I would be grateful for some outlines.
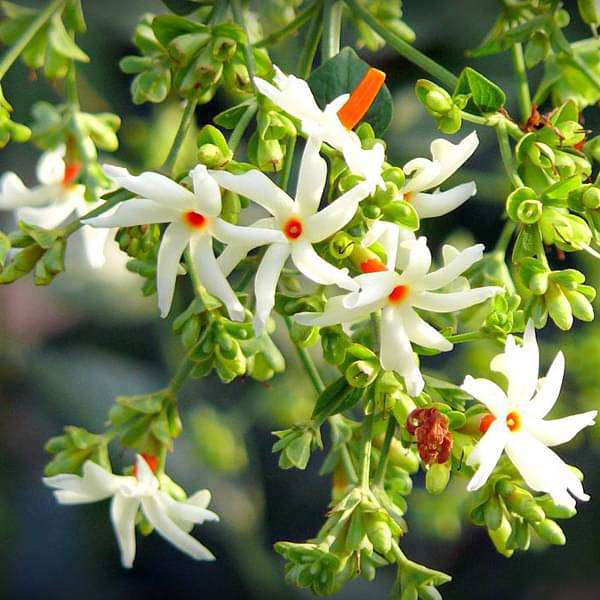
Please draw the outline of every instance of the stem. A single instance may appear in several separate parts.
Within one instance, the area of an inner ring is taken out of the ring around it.
[[[298,67],[298,76],[303,79],[307,79],[311,72],[313,62],[317,49],[321,35],[323,26],[322,15],[319,10],[313,17],[310,23],[305,42],[300,55]]]
[[[372,445],[372,435],[373,415],[366,415],[362,425],[361,447],[360,470],[360,483],[363,491],[368,491],[369,487],[370,464]]]
[[[79,110],[79,99],[77,86],[75,61],[71,61],[67,75],[65,79],[65,93],[67,100],[74,110]]]
[[[513,163],[512,152],[505,124],[503,121],[500,121],[496,127],[496,131],[501,155],[504,167],[514,187],[518,187],[523,186],[523,182],[517,173]]]
[[[338,0],[324,0],[323,15],[323,33],[321,41],[321,61],[324,62],[338,54],[340,50],[341,27],[343,8],[342,2]]]
[[[513,67],[517,77],[518,85],[518,97],[522,123],[526,122],[531,113],[531,98],[526,69],[522,45],[521,43],[515,43],[511,48]]]
[[[275,45],[300,29],[304,24],[308,22],[315,12],[320,4],[319,0],[314,0],[307,8],[299,13],[294,20],[293,20],[280,30],[275,32],[264,38],[255,45],[257,47],[269,47]]]
[[[381,315],[379,311],[376,311],[372,313],[370,318],[372,326],[375,346],[373,350],[378,353],[381,345],[380,335],[381,329]]]
[[[294,157],[294,153],[296,142],[296,137],[290,137],[286,145],[286,152],[280,178],[280,187],[283,189],[287,189],[288,184]]]
[[[297,353],[304,368],[311,381],[313,387],[319,396],[326,388],[326,387],[311,356],[306,348],[303,348],[294,343]],[[292,319],[288,316],[284,316],[284,321],[289,332],[291,330],[292,324]]]
[[[461,110],[461,115],[464,120],[478,125],[482,125],[495,128],[502,122],[506,128],[507,132],[513,139],[518,140],[522,138],[524,134],[517,124],[500,113],[495,113],[492,115],[485,117],[475,115]]]
[[[516,228],[516,223],[509,220],[504,225],[494,249],[494,252],[500,254],[504,257],[513,235]]]
[[[236,125],[229,138],[228,144],[232,152],[235,152],[247,128],[257,111],[257,104],[254,102],[248,106],[248,107]]]
[[[374,485],[381,486],[383,482],[389,458],[389,452],[396,428],[396,420],[394,416],[390,414],[384,440],[381,450],[379,462],[373,479]]]
[[[256,67],[252,47],[249,41],[243,46],[246,66],[248,70],[254,90],[256,90],[254,79],[256,75]],[[245,33],[248,40],[249,38],[247,27],[241,6],[240,0],[230,0],[230,4],[235,21],[241,26]]]
[[[172,175],[179,152],[186,137],[189,129],[194,119],[194,115],[197,104],[197,99],[187,101],[183,112],[180,124],[167,157],[162,167],[162,170]]]
[[[480,339],[484,337],[481,332],[477,331],[472,332],[468,332],[449,336],[446,338],[452,343],[463,343],[473,341]]]
[[[454,90],[459,79],[448,70],[406,42],[395,33],[389,30],[382,24],[366,9],[356,0],[344,0],[355,15],[359,17],[394,49],[408,60],[437,79],[450,90]]]
[[[175,396],[185,382],[189,376],[195,364],[190,360],[189,356],[186,356],[179,366],[177,370],[173,376],[169,384],[168,388],[170,392]]]
[[[61,9],[65,4],[67,0],[54,0],[43,10],[39,12],[35,18],[21,35],[19,39],[9,48],[0,61],[0,81],[9,69],[36,34],[52,16],[56,12]]]

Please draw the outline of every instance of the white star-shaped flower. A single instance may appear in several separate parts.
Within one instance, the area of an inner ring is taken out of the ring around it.
[[[383,145],[377,142],[372,149],[363,149],[359,137],[342,123],[338,114],[351,98],[351,94],[343,94],[334,99],[321,111],[307,82],[292,75],[286,75],[275,65],[274,85],[258,77],[253,78],[259,91],[288,114],[300,121],[301,128],[305,135],[328,144],[342,153],[350,171],[363,177],[369,184],[369,193],[373,193],[376,186],[385,187],[381,174],[385,153]]]
[[[189,173],[193,183],[193,192],[159,173],[145,172],[138,176],[131,175],[125,168],[105,165],[104,170],[118,185],[140,196],[122,203],[103,215],[84,221],[95,227],[121,227],[157,223],[169,223],[163,234],[157,258],[157,286],[158,304],[162,318],[166,317],[171,307],[175,284],[182,254],[189,245],[194,265],[203,284],[209,292],[221,300],[227,308],[232,319],[244,320],[244,309],[218,265],[213,249],[213,238],[234,247],[239,244],[247,250],[266,243],[285,242],[283,233],[264,228],[242,227],[230,224],[219,217],[222,207],[219,185],[208,173],[205,165],[198,165]]]
[[[435,292],[448,286],[483,256],[483,245],[475,245],[460,252],[442,268],[429,272],[431,264],[431,254],[427,246],[425,237],[397,242],[397,238],[391,237],[386,248],[387,266],[376,260],[368,260],[360,266],[364,274],[355,278],[361,291],[329,298],[323,313],[298,313],[294,318],[301,324],[324,327],[339,324],[349,324],[367,317],[374,312],[382,310],[380,359],[383,369],[396,371],[404,378],[408,393],[413,396],[420,394],[425,385],[412,349],[411,342],[425,347],[443,351],[451,350],[453,345],[417,313],[415,309],[443,313],[457,311],[485,301],[503,289],[498,287],[485,287],[447,293]],[[397,259],[403,254],[397,251],[407,251],[407,261]]]
[[[319,206],[326,181],[327,167],[325,160],[319,154],[320,141],[309,138],[303,154],[299,172],[295,200],[277,186],[262,172],[255,170],[236,175],[223,171],[210,171],[212,175],[223,188],[245,196],[267,210],[274,217],[260,220],[259,225],[279,232],[281,239],[270,245],[265,254],[256,273],[255,284],[256,299],[255,328],[258,335],[262,331],[274,304],[276,286],[281,272],[289,256],[301,273],[316,283],[326,285],[333,284],[354,291],[358,286],[345,269],[338,269],[318,255],[312,246],[338,232],[354,216],[359,202],[368,195],[368,185],[363,182],[357,185],[320,211]],[[229,246],[219,258],[219,264],[225,273],[229,273],[250,249],[239,245],[235,247]]]
[[[135,476],[121,476],[110,473],[92,461],[86,461],[83,466],[83,477],[70,474],[63,474],[43,479],[44,483],[55,490],[54,494],[59,503],[69,505],[91,503],[111,498],[110,516],[119,546],[123,567],[130,568],[134,562],[136,548],[135,531],[136,516],[140,509],[148,521],[160,535],[180,550],[196,560],[214,560],[213,554],[189,533],[195,524],[201,524],[207,521],[219,521],[218,515],[207,509],[211,496],[208,490],[199,491],[184,501],[178,501],[161,489],[159,479],[155,476],[144,458],[138,454],[135,465]]]
[[[553,420],[544,419],[554,405],[559,395],[564,373],[564,355],[559,351],[545,377],[538,380],[539,366],[539,354],[533,323],[530,319],[525,330],[522,346],[518,346],[513,336],[507,336],[505,351],[492,360],[491,369],[503,374],[508,379],[508,393],[504,392],[498,385],[486,379],[477,379],[467,376],[462,387],[468,393],[487,407],[492,413],[483,419],[480,427],[485,433],[467,459],[467,465],[480,465],[468,486],[469,491],[478,489],[484,485],[504,451],[518,470],[529,487],[534,490],[548,493],[556,504],[572,507],[576,504],[569,492],[581,500],[589,500],[578,477],[549,447],[567,442],[585,427],[593,425],[597,410]]]
[[[64,160],[65,150],[63,146],[55,150],[43,153],[38,162],[36,171],[39,185],[28,189],[14,172],[5,173],[0,180],[0,210],[14,210],[16,219],[34,225],[48,229],[53,229],[65,224],[74,218],[80,218],[101,204],[85,201],[85,187],[74,183],[81,169],[78,164],[66,165]],[[110,233],[109,229],[94,229],[90,227],[84,227],[74,235],[81,236],[86,261],[93,268],[101,268],[105,262],[104,252],[106,243]]]

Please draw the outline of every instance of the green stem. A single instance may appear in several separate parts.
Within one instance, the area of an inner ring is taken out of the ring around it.
[[[531,98],[526,69],[522,45],[521,43],[515,43],[512,47],[512,59],[513,67],[517,77],[518,85],[518,97],[522,123],[526,122],[531,114]]]
[[[75,61],[71,61],[67,75],[65,79],[65,92],[66,98],[69,103],[75,111],[79,110],[79,98],[77,86]]]
[[[513,186],[518,187],[523,186],[523,182],[516,171],[513,162],[512,152],[505,124],[502,120],[501,120],[495,128],[498,140],[502,161],[507,174],[509,177]]]
[[[235,152],[247,128],[257,111],[257,104],[254,102],[248,106],[248,107],[236,125],[231,134],[228,141],[228,144],[232,152]]]
[[[381,331],[381,315],[379,311],[376,311],[372,313],[370,318],[372,326],[374,341],[375,346],[373,350],[378,353],[381,345],[380,333]]]
[[[319,41],[321,37],[323,24],[321,11],[318,11],[313,17],[310,23],[309,27],[300,56],[298,66],[298,76],[303,79],[307,79],[311,72],[314,58],[318,47]]]
[[[516,223],[512,221],[508,220],[504,225],[497,242],[494,248],[494,252],[500,254],[504,257],[513,235],[516,228]]]
[[[483,338],[482,332],[477,331],[472,332],[464,332],[466,333],[452,335],[447,337],[448,341],[455,344],[458,343],[463,343],[477,340]]]
[[[370,11],[365,8],[356,0],[344,0],[354,14],[359,17],[394,49],[408,60],[420,68],[434,77],[449,89],[453,91],[459,79],[454,74],[406,42],[395,33],[389,30],[372,15]]]
[[[516,123],[499,113],[495,113],[492,115],[485,117],[472,114],[461,110],[461,115],[464,120],[476,124],[496,128],[500,122],[504,123],[507,132],[513,139],[518,140],[522,138],[524,134]]]
[[[392,551],[396,559],[396,563],[401,567],[405,566],[409,561],[406,556],[400,548],[397,542],[394,540],[392,543]]]
[[[396,420],[394,416],[390,414],[383,444],[381,449],[379,461],[373,480],[375,486],[381,486],[383,482],[385,475],[389,458],[389,452],[396,429]]]
[[[286,147],[286,151],[283,165],[280,177],[280,187],[283,189],[287,189],[293,163],[294,153],[296,142],[296,137],[290,137],[287,142]]]
[[[326,387],[314,362],[307,349],[300,346],[294,343],[295,348],[302,364],[317,394],[319,395],[324,391]],[[292,324],[292,319],[288,316],[284,316],[284,321],[289,332],[291,330]]]
[[[248,70],[254,90],[256,90],[254,79],[256,75],[256,66],[252,49],[250,42],[248,41],[243,47],[246,66]],[[247,39],[249,40],[248,32],[245,20],[241,6],[240,0],[230,0],[230,4],[235,21],[240,25],[246,34]]]
[[[372,435],[373,415],[366,415],[362,425],[361,445],[360,466],[360,484],[363,491],[368,491],[370,479],[370,464],[372,445]]]
[[[195,111],[197,104],[197,99],[187,100],[182,116],[179,127],[174,138],[173,142],[167,157],[162,167],[163,171],[173,176],[173,172],[179,152],[187,135],[189,129],[193,123]]]
[[[23,32],[19,38],[6,52],[0,61],[0,81],[29,43],[38,32],[52,16],[66,4],[66,0],[53,0],[46,8],[39,12],[27,28]]]
[[[255,45],[257,47],[269,47],[275,45],[300,29],[314,14],[320,4],[320,0],[314,0],[306,9],[302,11],[289,23],[286,26],[264,38]]]
[[[228,3],[223,1],[218,1],[214,3],[214,7],[210,15],[209,24],[214,25],[221,23],[224,19],[226,15],[228,7]]]
[[[190,359],[188,354],[184,359],[179,366],[177,370],[173,376],[169,384],[168,388],[171,394],[176,395],[183,385],[189,376],[194,367],[194,363]]]
[[[340,50],[341,28],[343,8],[343,3],[339,0],[324,0],[323,13],[323,33],[321,41],[321,61],[324,62],[338,54]]]

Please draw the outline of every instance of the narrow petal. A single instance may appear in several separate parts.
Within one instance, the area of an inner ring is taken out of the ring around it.
[[[157,289],[158,305],[162,319],[166,317],[170,310],[174,293],[176,278],[178,272],[181,257],[190,239],[190,230],[181,222],[176,222],[169,225],[164,232],[159,248],[157,260]]]
[[[354,278],[355,283],[360,287],[360,290],[346,296],[344,302],[344,306],[348,308],[358,308],[375,303],[379,303],[383,306],[387,301],[389,295],[398,283],[398,275],[393,271],[383,271],[360,275]]]
[[[537,393],[530,403],[527,408],[528,413],[535,417],[542,418],[548,414],[558,399],[564,375],[565,365],[565,360],[562,351],[559,351],[552,363],[547,373],[546,377],[540,380],[540,385]]]
[[[153,172],[145,172],[137,176],[131,175],[127,169],[110,165],[103,165],[103,169],[106,175],[124,188],[136,194],[140,197],[152,200],[163,206],[175,208],[182,210],[193,210],[198,208],[196,198],[191,191],[163,175]]]
[[[417,239],[409,239],[400,243],[399,251],[408,250],[408,255],[405,268],[403,270],[400,283],[409,285],[414,282],[421,282],[424,277],[429,270],[431,265],[431,254],[426,242],[426,238],[422,236]]]
[[[11,210],[21,206],[30,205],[33,203],[26,201],[29,191],[25,186],[19,176],[12,172],[7,172],[0,177],[0,210]],[[48,201],[45,197],[39,204],[43,204]]]
[[[395,371],[403,377],[409,395],[416,396],[423,392],[424,382],[414,355],[400,312],[392,307],[387,307],[382,311],[381,332],[381,349],[380,358],[383,369]]]
[[[428,159],[422,158],[415,158],[404,165],[403,170],[407,177],[409,177],[401,191],[405,194],[415,192],[420,192],[434,187],[431,182],[435,181],[438,177],[441,170],[441,165]]]
[[[468,465],[473,466],[478,464],[479,467],[467,487],[467,491],[475,491],[483,486],[493,471],[506,445],[509,431],[503,421],[495,420],[470,454],[467,460]]]
[[[102,268],[106,261],[104,251],[108,238],[111,234],[110,228],[96,228],[85,226],[81,229],[84,251],[88,263],[92,269]]]
[[[445,337],[434,328],[423,320],[410,306],[400,306],[398,310],[400,310],[408,338],[412,342],[428,348],[432,348],[441,351],[448,351],[452,350],[453,346]]]
[[[57,184],[62,182],[65,174],[65,163],[63,158],[65,154],[65,147],[62,146],[54,150],[45,152],[41,155],[36,167],[36,175],[39,182],[45,185]]]
[[[273,244],[267,250],[257,270],[255,277],[255,286],[256,304],[254,324],[256,335],[260,335],[263,331],[275,302],[275,293],[280,274],[290,254],[290,244]]]
[[[423,284],[423,289],[428,290],[437,290],[450,284],[460,275],[482,258],[484,249],[483,244],[477,244],[466,249],[459,253],[445,266],[433,272],[429,273],[424,277]]]
[[[327,166],[326,162],[319,154],[320,151],[321,141],[314,138],[309,138],[306,143],[299,170],[295,199],[299,213],[304,217],[311,215],[317,212],[325,185],[327,174]]]
[[[139,498],[133,497],[126,497],[121,494],[116,494],[111,503],[111,519],[117,540],[121,555],[121,561],[124,568],[131,568],[133,564],[136,550],[135,527],[135,521],[140,502]]]
[[[432,312],[445,313],[461,310],[480,303],[503,291],[503,288],[499,287],[488,286],[485,287],[467,290],[461,292],[441,293],[424,291],[415,293],[412,299],[413,306],[422,309],[427,310]]]
[[[250,252],[251,248],[237,245],[230,245],[232,246],[227,246],[217,259],[217,263],[218,267],[225,277],[229,276],[237,266],[247,255]]]
[[[325,208],[317,213],[308,217],[305,223],[305,238],[314,243],[324,240],[334,234],[346,225],[352,218],[355,214],[360,201],[368,196],[368,187],[363,181],[349,190]]]
[[[240,226],[229,223],[219,218],[215,218],[210,225],[210,232],[215,238],[224,243],[247,247],[248,251],[256,247],[273,243],[287,243],[286,238],[282,231],[276,229],[262,228],[251,226]]]
[[[339,269],[326,261],[318,255],[310,243],[303,241],[299,241],[290,245],[292,261],[302,274],[311,280],[322,285],[329,285],[334,284],[345,289],[352,290],[356,290],[358,286],[348,273],[348,269]]]
[[[202,283],[210,293],[220,299],[225,305],[232,320],[243,321],[245,316],[245,311],[222,271],[220,269],[214,254],[212,246],[212,239],[207,235],[194,235],[190,240],[190,248],[192,255],[193,262]]]
[[[377,143],[370,149],[363,149],[359,137],[348,137],[348,138],[342,149],[345,161],[347,164],[351,173],[362,176],[365,180],[368,186],[369,193],[373,193],[377,187],[385,188],[385,184],[382,177],[381,173],[385,157],[385,149],[383,144]]]
[[[48,229],[52,229],[60,226],[71,216],[75,209],[75,206],[73,202],[66,201],[53,204],[49,206],[36,208],[30,207],[19,208],[16,213],[16,219],[29,224],[34,225]]]
[[[126,227],[146,224],[163,223],[177,221],[181,221],[181,212],[177,209],[159,204],[149,199],[139,198],[126,201],[121,203],[114,208],[100,216],[84,220],[83,223],[96,227]]]
[[[526,421],[526,430],[543,444],[550,447],[562,444],[571,440],[580,431],[586,427],[592,426],[597,415],[597,410],[553,420],[544,420],[536,418],[528,418]]]
[[[221,212],[222,207],[220,187],[214,178],[210,176],[205,165],[199,163],[195,168],[190,171],[190,177],[192,178],[193,186],[198,208],[200,213],[207,216],[214,217],[218,216]]]
[[[219,522],[219,516],[214,512],[209,510],[204,506],[200,506],[193,497],[185,501],[177,501],[164,492],[160,492],[161,503],[165,508],[168,516],[173,520],[187,522],[194,524],[201,524],[205,522]]]
[[[474,378],[470,376],[466,376],[463,384],[461,388],[487,407],[494,416],[500,420],[504,419],[508,411],[508,400],[506,395],[502,389],[492,381],[482,378]]]
[[[386,253],[386,265],[388,269],[394,270],[396,266],[396,259],[401,236],[400,233],[401,228],[396,224],[384,221],[374,221],[370,227],[362,242],[362,247],[368,247],[377,242],[382,245]]]
[[[589,496],[584,493],[582,484],[575,474],[559,456],[535,438],[523,431],[510,434],[506,449],[508,456],[520,473],[529,487],[534,490],[549,493],[556,503],[567,506],[574,506],[574,502],[567,492],[569,492],[581,500],[588,500]]]
[[[345,294],[329,298],[326,304],[324,312],[320,313],[316,312],[312,312],[296,313],[293,318],[297,322],[303,325],[321,327],[325,327],[340,324],[348,324],[368,318],[370,314],[380,307],[376,305],[372,305],[362,306],[358,308],[351,309],[344,307],[344,299],[348,296]]]
[[[417,193],[415,197],[410,201],[417,212],[420,218],[430,218],[442,216],[454,210],[460,206],[470,198],[476,194],[476,186],[474,182],[469,182],[455,187],[443,192],[425,193]]]
[[[235,175],[225,171],[209,171],[221,187],[246,197],[264,208],[277,218],[283,221],[294,209],[295,205],[291,198],[263,173],[257,170],[252,170],[245,173]]]
[[[429,182],[429,189],[436,187],[447,179],[470,158],[476,149],[479,143],[477,134],[474,130],[458,144],[454,144],[442,138],[434,140],[431,144],[431,152],[433,160],[440,165],[440,171],[438,175]]]
[[[152,496],[147,496],[142,498],[142,508],[145,515],[160,535],[181,551],[197,560],[214,560],[214,555],[204,546],[197,540],[178,527],[165,513],[156,498]]]

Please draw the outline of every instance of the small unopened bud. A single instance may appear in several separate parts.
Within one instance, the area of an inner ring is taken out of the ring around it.
[[[525,200],[519,204],[516,213],[519,221],[525,224],[534,224],[541,218],[543,207],[542,203],[538,200],[529,199],[531,200]]]
[[[585,191],[582,196],[582,200],[585,207],[589,209],[596,209],[600,207],[600,188],[592,186]]]
[[[352,237],[343,231],[340,231],[332,238],[329,244],[329,253],[336,259],[341,260],[349,257],[352,253],[354,249],[355,243]]]
[[[554,521],[550,519],[546,519],[538,523],[534,523],[533,526],[537,534],[545,541],[554,545],[563,545],[567,542],[565,536],[559,525]]]

